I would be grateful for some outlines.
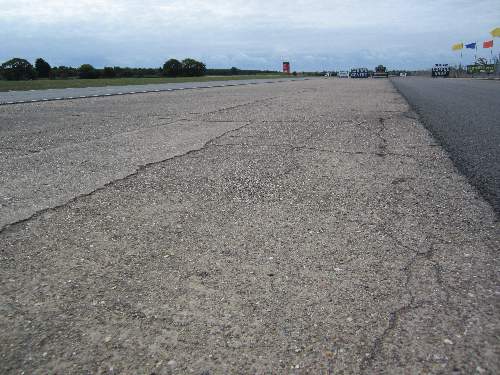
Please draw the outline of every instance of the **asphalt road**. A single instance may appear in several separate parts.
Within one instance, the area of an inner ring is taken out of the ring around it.
[[[37,102],[54,101],[70,99],[82,99],[96,97],[137,94],[194,89],[201,89],[222,87],[284,82],[284,79],[251,79],[247,80],[208,81],[204,82],[193,82],[135,85],[76,88],[18,91],[0,92],[0,105],[22,104],[28,102]],[[293,80],[303,80],[308,78],[286,78]]]
[[[181,91],[5,106],[0,107],[1,195],[0,264],[0,374],[89,373],[114,374],[419,374],[493,374],[500,373],[498,268],[499,228],[493,209],[461,175],[388,80],[319,79],[307,81]]]
[[[461,79],[401,78],[397,78],[392,80],[397,89],[401,92],[421,117],[425,125],[450,154],[458,169],[467,176],[483,195],[493,206],[497,213],[500,214],[500,81]]]

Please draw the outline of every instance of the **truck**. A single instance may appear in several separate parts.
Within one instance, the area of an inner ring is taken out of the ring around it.
[[[373,78],[388,78],[388,75],[386,67],[382,65],[378,65],[375,69],[375,74],[374,72]]]

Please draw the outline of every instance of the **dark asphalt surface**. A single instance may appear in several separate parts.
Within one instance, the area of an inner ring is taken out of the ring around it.
[[[500,81],[496,81],[461,79],[442,79],[416,78],[398,78],[391,80],[420,116],[426,126],[450,154],[453,161],[460,171],[466,175],[482,194],[493,206],[497,214],[500,214]]]
[[[218,81],[190,82],[155,84],[136,85],[114,86],[57,89],[37,90],[0,92],[0,105],[22,104],[29,102],[37,102],[54,101],[72,99],[83,99],[87,98],[149,93],[196,89],[217,88],[235,86],[241,86],[259,84],[283,82],[292,78],[287,78],[283,79],[259,79]],[[291,80],[303,80],[308,78],[297,78]]]

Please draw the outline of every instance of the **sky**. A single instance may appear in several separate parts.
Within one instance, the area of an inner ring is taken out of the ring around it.
[[[461,53],[451,52],[451,45],[458,42],[481,42],[492,39],[488,32],[495,27],[500,27],[500,0],[378,0],[316,0],[230,0],[18,0],[0,0],[0,62],[18,56],[32,61],[41,56],[52,65],[78,66],[87,62],[97,67],[111,66],[159,67],[169,58],[181,59],[191,57],[205,62],[208,68],[281,69],[281,61],[290,61],[292,71],[344,70],[354,67],[374,67],[380,63],[391,69],[424,69],[438,63],[459,64]],[[474,50],[464,50],[462,63],[471,63],[474,57]],[[500,51],[500,38],[496,38],[495,55]],[[477,53],[488,58],[489,52],[480,48]]]

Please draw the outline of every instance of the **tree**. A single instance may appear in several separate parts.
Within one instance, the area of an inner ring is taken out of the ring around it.
[[[0,73],[2,77],[8,80],[27,80],[36,78],[36,72],[32,65],[28,61],[24,59],[18,58],[14,58],[7,61],[0,66]]]
[[[179,61],[175,59],[168,59],[163,66],[163,73],[165,76],[172,77],[176,77],[181,75],[183,71],[183,67],[180,61]]]
[[[206,74],[206,67],[203,63],[190,58],[189,58],[182,60],[182,69],[183,75],[190,76],[202,76]]]
[[[38,77],[45,78],[49,78],[51,71],[51,67],[49,63],[47,62],[42,58],[38,58],[35,63],[35,68],[38,75]]]
[[[94,79],[99,77],[99,73],[92,65],[88,64],[84,64],[80,66],[79,71],[79,77],[83,79]]]
[[[104,67],[103,72],[103,77],[108,78],[112,78],[116,77],[116,73],[114,68],[112,67]]]
[[[79,74],[78,69],[76,68],[64,66],[61,66],[57,67],[53,67],[52,70],[52,76],[59,78],[65,79],[69,77],[77,77]]]
[[[231,67],[230,71],[231,73],[231,75],[238,75],[239,73],[239,69],[235,67]]]

